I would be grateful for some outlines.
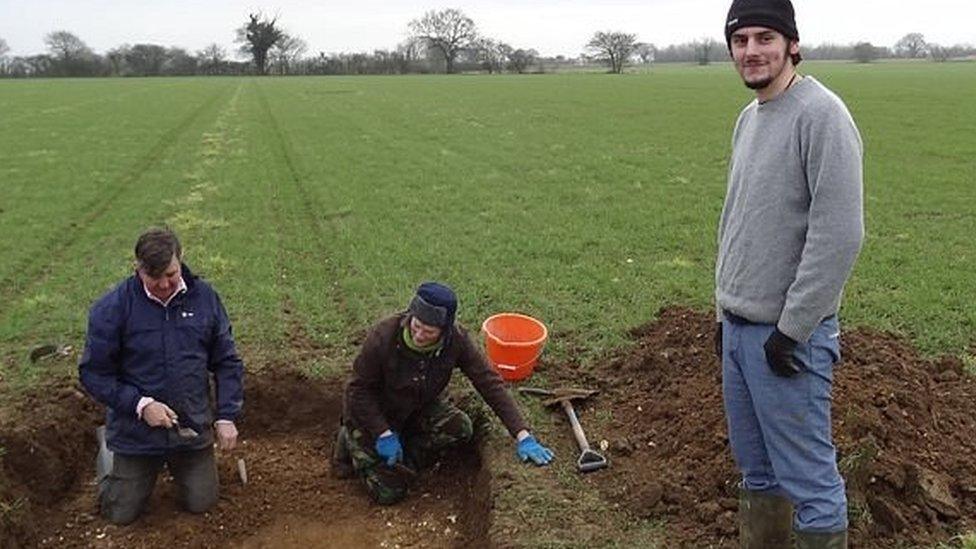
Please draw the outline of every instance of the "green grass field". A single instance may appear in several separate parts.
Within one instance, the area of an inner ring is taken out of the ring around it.
[[[0,81],[0,369],[5,382],[29,384],[42,374],[25,359],[32,345],[50,341],[81,347],[88,305],[130,271],[131,244],[143,227],[166,222],[181,233],[189,266],[209,277],[221,292],[250,368],[261,368],[267,357],[286,355],[297,334],[321,350],[305,368],[330,373],[347,367],[359,334],[372,320],[404,306],[418,281],[437,278],[456,286],[463,301],[459,319],[475,329],[488,314],[514,309],[539,317],[551,327],[550,362],[576,357],[593,362],[624,342],[626,329],[650,320],[663,304],[686,304],[706,311],[711,305],[716,225],[722,203],[731,128],[739,109],[751,98],[730,66],[682,67],[630,75],[454,76]],[[867,240],[844,302],[846,325],[866,325],[907,334],[927,353],[972,354],[976,329],[976,254],[971,240],[976,232],[976,64],[803,64],[801,68],[838,92],[848,103],[864,137]]]

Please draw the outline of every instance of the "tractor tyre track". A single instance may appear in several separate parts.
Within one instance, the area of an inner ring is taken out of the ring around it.
[[[319,354],[323,349],[309,336],[306,326],[307,321],[294,303],[294,297],[289,289],[290,281],[288,267],[285,227],[287,217],[284,210],[280,179],[272,176],[269,180],[268,206],[272,217],[275,242],[274,247],[274,266],[279,306],[277,313],[278,325],[282,327],[280,350],[274,359],[268,361],[269,365],[274,369],[294,370],[307,362],[312,354]],[[264,94],[259,92],[258,96],[262,111],[268,116],[268,107]],[[289,160],[289,176],[293,181],[297,176]],[[280,134],[276,131],[273,138],[280,141]]]
[[[267,117],[269,127],[272,131],[277,148],[276,154],[283,160],[287,170],[287,178],[295,190],[301,203],[305,226],[313,230],[315,247],[322,257],[327,258],[323,262],[327,271],[328,278],[336,282],[335,290],[329,293],[331,300],[341,313],[348,313],[348,305],[345,296],[338,285],[339,277],[339,269],[335,263],[332,251],[327,245],[325,236],[327,232],[337,237],[337,232],[331,224],[327,227],[323,226],[320,213],[322,210],[303,182],[297,168],[286,136],[273,113],[263,90],[258,86],[257,96],[262,109]],[[284,219],[280,204],[276,201],[281,197],[275,192],[274,209],[280,226]],[[282,307],[291,311],[286,313],[294,316],[295,310],[288,305],[290,298],[285,296]],[[291,316],[290,328],[294,331],[297,320]],[[343,318],[349,319],[349,314],[342,314]],[[279,269],[283,265],[279,259]],[[279,242],[279,251],[283,248]]]

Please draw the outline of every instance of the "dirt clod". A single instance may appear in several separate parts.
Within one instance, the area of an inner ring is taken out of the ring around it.
[[[932,509],[947,518],[957,518],[961,515],[956,499],[952,495],[949,488],[951,481],[947,476],[928,469],[916,466],[911,466],[909,475],[919,491],[922,501]]]

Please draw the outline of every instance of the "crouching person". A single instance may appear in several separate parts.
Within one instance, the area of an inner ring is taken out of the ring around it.
[[[516,450],[520,460],[546,466],[554,455],[535,439],[500,377],[489,365],[466,331],[455,323],[457,300],[455,293],[446,285],[429,282],[420,285],[407,310],[382,320],[372,328],[354,362],[352,375],[346,386],[344,398],[344,417],[337,433],[332,459],[333,473],[340,477],[360,476],[371,496],[379,504],[394,504],[405,497],[411,471],[430,465],[442,449],[470,441],[473,434],[472,421],[464,412],[445,401],[442,395],[456,367],[462,371],[516,440]]]
[[[228,317],[216,292],[181,263],[181,246],[175,234],[165,229],[151,229],[140,236],[135,247],[135,273],[98,300],[91,308],[84,352],[79,365],[80,380],[90,395],[107,408],[105,429],[99,429],[98,496],[102,516],[115,524],[131,523],[143,512],[160,471],[165,465],[175,479],[181,506],[189,512],[202,513],[215,505],[219,494],[214,452],[214,440],[221,449],[234,449],[238,434],[234,423],[243,405],[243,365],[236,352]],[[211,377],[215,385],[216,409],[211,406]]]

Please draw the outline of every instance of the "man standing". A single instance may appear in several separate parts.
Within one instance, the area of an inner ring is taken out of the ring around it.
[[[135,273],[98,300],[91,309],[84,352],[79,365],[80,380],[89,393],[107,408],[105,435],[98,461],[98,496],[102,515],[111,522],[123,524],[131,523],[143,512],[161,468],[166,465],[176,481],[181,506],[192,513],[203,513],[217,502],[218,482],[213,448],[215,437],[219,449],[234,449],[238,434],[234,423],[243,405],[243,365],[236,352],[228,317],[216,292],[181,263],[182,250],[176,235],[167,229],[151,229],[140,236],[135,247]],[[216,411],[211,409],[211,375],[215,383]]]
[[[373,499],[381,504],[392,504],[404,499],[411,469],[429,464],[441,449],[469,441],[473,434],[472,420],[464,412],[445,401],[441,395],[456,367],[463,372],[517,441],[516,451],[521,460],[546,466],[554,455],[533,437],[501,378],[489,365],[466,331],[454,322],[458,303],[453,289],[435,282],[420,284],[407,310],[382,320],[372,328],[353,365],[353,372],[345,391],[343,419],[338,431],[332,459],[333,472],[340,477],[360,475]]]
[[[733,135],[727,194],[719,228],[719,249],[716,267],[717,349],[723,364],[723,392],[732,452],[742,474],[740,541],[743,547],[788,547],[792,524],[798,547],[846,547],[847,511],[844,483],[838,472],[830,422],[832,367],[839,359],[839,327],[837,317],[842,291],[861,247],[863,236],[862,187],[862,143],[857,129],[844,103],[815,79],[795,72],[801,57],[793,7],[789,0],[734,0],[724,27],[730,53],[744,84],[755,92],[755,99],[740,113]]]

